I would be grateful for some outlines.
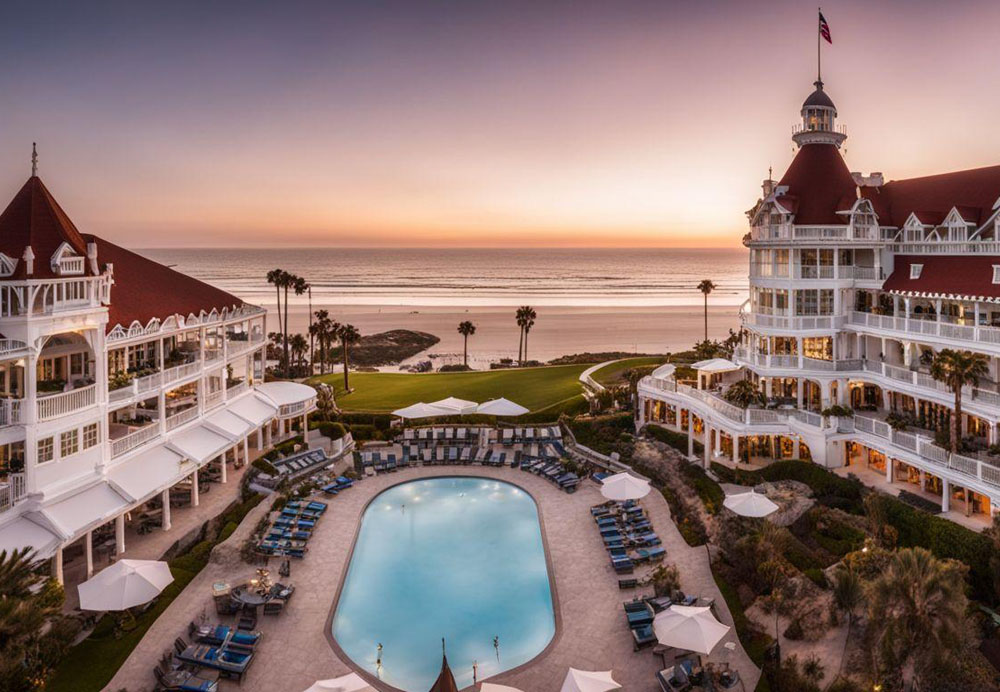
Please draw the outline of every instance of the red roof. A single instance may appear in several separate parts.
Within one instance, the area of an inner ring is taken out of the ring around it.
[[[21,279],[26,278],[26,265],[22,258],[26,247],[31,245],[34,256],[33,272],[30,278],[51,278],[55,276],[51,268],[51,258],[62,243],[66,242],[80,255],[86,256],[86,243],[72,222],[37,176],[31,176],[14,197],[0,216],[0,251],[18,262],[12,278]]]
[[[119,323],[127,329],[134,320],[146,325],[154,316],[162,320],[174,314],[185,316],[204,310],[209,313],[213,309],[233,308],[244,303],[236,296],[97,237],[88,235],[87,239],[97,243],[98,261],[102,267],[106,264],[113,264],[114,285],[111,292],[111,304],[109,308],[109,330]]]
[[[923,177],[892,181],[880,187],[865,187],[861,189],[862,196],[871,200],[881,225],[899,227],[903,226],[911,213],[915,211],[922,222],[933,223],[935,219],[943,219],[953,207],[958,207],[960,213],[964,219],[979,226],[983,225],[994,213],[993,207],[1000,198],[1000,165]]]
[[[847,218],[836,212],[849,210],[857,198],[856,184],[839,151],[835,145],[812,143],[801,147],[778,185],[788,187],[787,195],[794,196],[798,202],[793,221],[797,224],[813,225],[830,224],[842,225],[847,223]]]
[[[32,175],[0,215],[0,251],[18,262],[12,279],[39,278],[54,278],[50,259],[64,242],[85,257],[88,242],[97,243],[98,267],[114,264],[114,284],[111,291],[108,330],[119,324],[126,328],[135,320],[145,325],[153,318],[165,319],[177,313],[183,316],[242,305],[242,301],[233,295],[92,235],[82,235],[39,178]],[[31,245],[35,257],[32,276],[25,276],[26,266],[22,258],[25,247]],[[89,262],[85,262],[85,271],[90,274]]]
[[[988,255],[965,255],[961,256],[939,255],[897,255],[894,259],[894,270],[883,286],[884,291],[932,296],[960,296],[972,298],[1000,298],[1000,284],[993,284],[993,265],[1000,265],[1000,257]],[[913,264],[922,265],[919,278],[911,279],[911,268]]]

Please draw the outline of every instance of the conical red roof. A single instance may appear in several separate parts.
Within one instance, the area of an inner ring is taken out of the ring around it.
[[[447,661],[446,655],[443,654],[441,671],[437,679],[431,688],[429,692],[458,692],[457,684],[451,671]]]
[[[857,189],[855,181],[836,146],[829,144],[811,143],[801,147],[778,185],[789,187],[786,195],[794,198],[794,223],[806,225],[842,225],[847,223],[847,217],[836,212],[849,210],[857,198]]]
[[[59,247],[66,241],[79,255],[86,255],[86,243],[74,224],[55,200],[39,177],[31,176],[0,215],[0,251],[18,262],[13,278],[26,278],[26,266],[22,259],[25,247],[30,245],[35,256],[32,278],[49,278],[54,276],[50,264],[51,258]],[[90,274],[88,266],[85,271]]]

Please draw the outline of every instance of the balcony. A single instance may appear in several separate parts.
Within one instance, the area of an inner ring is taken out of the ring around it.
[[[23,473],[9,473],[4,481],[0,481],[0,512],[6,511],[15,505],[25,494],[25,478]]]
[[[979,326],[956,324],[943,321],[926,320],[913,317],[909,318],[855,311],[849,314],[848,324],[886,331],[895,332],[902,336],[912,338],[916,335],[944,338],[952,340],[983,344],[1000,345],[1000,328],[988,326]]]
[[[165,424],[167,431],[175,429],[198,418],[198,410],[197,406],[194,406],[166,418]]]
[[[21,424],[21,412],[22,400],[11,398],[0,398],[0,426],[13,425]]]
[[[36,402],[37,408],[37,417],[40,422],[67,415],[96,404],[96,385],[91,385],[70,391],[38,398]]]
[[[111,454],[112,458],[116,458],[143,445],[149,441],[158,438],[160,434],[160,427],[158,422],[154,422],[119,438],[111,440]]]
[[[199,374],[202,368],[202,363],[199,359],[194,361],[179,365],[166,369],[162,373],[162,384],[167,385],[190,377]]]
[[[845,318],[841,315],[817,316],[798,316],[772,315],[749,312],[745,312],[740,314],[744,324],[750,326],[795,330],[825,330],[838,329],[844,324]]]

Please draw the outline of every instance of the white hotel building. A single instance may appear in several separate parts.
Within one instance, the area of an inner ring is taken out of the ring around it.
[[[837,110],[819,81],[801,109],[802,124],[792,131],[797,153],[782,179],[763,182],[762,197],[749,212],[750,228],[743,241],[750,250],[750,299],[742,311],[743,337],[731,363],[705,364],[695,383],[679,382],[667,365],[640,383],[642,422],[656,422],[689,435],[689,454],[693,456],[695,439],[704,445],[703,463],[758,464],[777,459],[809,459],[823,466],[856,473],[869,484],[906,489],[940,501],[943,511],[964,523],[980,524],[1000,508],[1000,457],[987,454],[988,446],[997,444],[1000,410],[1000,166],[887,182],[879,172],[866,176],[849,171],[839,150],[847,135],[836,123]],[[964,390],[962,433],[979,451],[953,455],[935,440],[935,430],[947,427],[955,395],[929,375],[929,360],[943,348],[974,351],[989,357],[989,374],[975,387]],[[720,395],[728,383],[748,377],[769,399],[768,407],[744,409],[728,404]],[[825,418],[820,412],[835,404],[855,409],[853,415]],[[889,420],[909,419],[906,429],[895,429],[884,421]]]
[[[9,551],[31,545],[41,558],[51,558],[55,576],[63,580],[63,550],[71,544],[83,545],[88,577],[94,570],[94,530],[114,536],[113,553],[127,558],[126,522],[150,506],[158,506],[162,531],[171,528],[171,494],[186,489],[185,505],[199,505],[199,481],[227,482],[227,470],[251,457],[251,449],[262,449],[291,434],[291,422],[302,422],[315,405],[315,392],[308,386],[282,382],[264,384],[265,350],[265,311],[220,290],[94,236],[80,233],[37,176],[32,175],[0,216],[0,522],[0,549]]]

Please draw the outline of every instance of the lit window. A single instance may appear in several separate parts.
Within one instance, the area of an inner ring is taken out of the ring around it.
[[[83,448],[88,449],[98,444],[99,438],[99,423],[93,423],[83,427]]]
[[[62,433],[60,436],[60,445],[61,457],[66,457],[74,454],[79,451],[79,434],[78,430],[74,429]]]
[[[1000,284],[1000,265],[993,265],[993,271],[992,284]]]
[[[922,264],[910,264],[910,279],[918,279],[920,278],[923,266]]]
[[[53,460],[54,456],[54,437],[46,437],[48,438],[39,439],[37,443],[37,458],[38,463],[45,463]]]

